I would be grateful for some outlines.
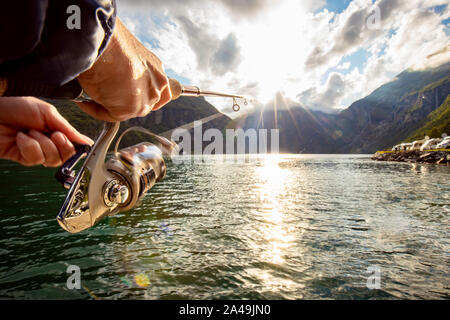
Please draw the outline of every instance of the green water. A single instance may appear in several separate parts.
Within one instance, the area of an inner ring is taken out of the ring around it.
[[[448,299],[450,295],[449,259],[450,167],[442,166],[373,162],[366,156],[287,155],[278,158],[253,157],[246,163],[231,163],[214,156],[208,158],[206,163],[169,164],[167,179],[152,189],[139,208],[104,220],[97,226],[77,235],[65,233],[54,220],[66,193],[53,179],[54,169],[24,168],[8,162],[0,162],[1,189],[0,195],[0,298],[77,299],[272,299],[394,299],[400,298]],[[80,266],[82,289],[70,291],[66,286],[68,265]],[[367,288],[368,268],[376,266],[380,271],[381,289]]]

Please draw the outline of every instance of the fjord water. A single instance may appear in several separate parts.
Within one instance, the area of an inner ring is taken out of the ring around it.
[[[0,174],[3,188],[0,192],[0,298],[77,299],[379,299],[448,299],[450,295],[449,256],[450,168],[446,166],[374,162],[367,156],[335,155],[284,155],[280,156],[251,156],[247,162],[224,161],[221,156],[211,156],[201,163],[169,164],[167,179],[154,187],[137,209],[104,220],[95,227],[76,235],[67,233],[58,226],[55,217],[65,196],[64,189],[53,180],[54,169],[24,168],[9,162],[0,162]],[[79,291],[66,288],[69,265],[80,266],[82,287]],[[380,271],[380,289],[368,289],[367,282],[374,284],[375,269]]]

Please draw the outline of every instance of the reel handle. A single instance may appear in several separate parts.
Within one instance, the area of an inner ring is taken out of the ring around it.
[[[75,147],[76,153],[70,158],[59,168],[55,174],[55,177],[58,182],[62,184],[65,189],[69,189],[73,183],[75,179],[75,175],[74,174],[73,169],[82,157],[88,155],[91,150],[91,145],[81,145],[77,144]]]

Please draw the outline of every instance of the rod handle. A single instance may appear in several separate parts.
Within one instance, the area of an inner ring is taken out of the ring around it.
[[[169,78],[169,85],[172,96],[172,101],[177,99],[181,96],[183,92],[183,88],[182,84],[178,81],[172,78]]]

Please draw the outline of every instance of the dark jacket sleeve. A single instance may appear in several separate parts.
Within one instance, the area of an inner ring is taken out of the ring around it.
[[[10,0],[0,3],[0,78],[7,79],[8,87],[2,95],[7,96],[29,95],[40,96],[50,96],[54,89],[62,86],[68,83],[84,71],[90,68],[103,51],[111,36],[114,28],[116,15],[116,5],[114,0]],[[76,11],[68,10],[74,4],[80,9],[80,21],[79,28],[73,26],[73,15]]]

